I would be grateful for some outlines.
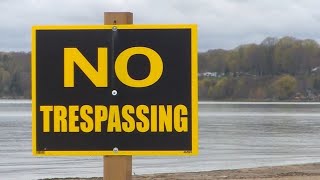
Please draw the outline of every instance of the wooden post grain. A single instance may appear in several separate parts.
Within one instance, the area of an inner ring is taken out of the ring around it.
[[[103,159],[104,163],[103,180],[132,180],[132,156],[104,156]],[[104,24],[106,25],[127,24],[133,24],[133,14],[130,12],[105,12],[104,15]]]
[[[129,12],[105,12],[104,15],[104,23],[105,25],[122,24],[133,24],[133,13]]]

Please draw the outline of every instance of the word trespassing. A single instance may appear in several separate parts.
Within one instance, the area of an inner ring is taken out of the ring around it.
[[[188,110],[186,106],[181,104],[179,105],[153,105],[149,106],[145,105],[139,105],[135,107],[131,105],[125,105],[121,107],[117,105],[103,106],[105,105],[94,105],[96,106],[84,105],[81,106],[77,105],[63,106],[59,105],[51,106],[46,105],[44,106],[40,106],[40,112],[42,112],[43,118],[43,132],[70,132],[74,133],[83,132],[87,133],[92,132],[132,132],[136,131],[141,133],[148,132],[188,132]]]

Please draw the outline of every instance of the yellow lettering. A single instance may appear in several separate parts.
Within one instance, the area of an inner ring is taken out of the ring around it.
[[[179,133],[184,132],[188,132],[188,108],[183,104],[172,106],[174,105],[138,105],[136,106],[127,104],[122,106],[116,105],[112,105],[108,106],[100,105],[93,106],[89,105],[77,106],[79,105],[60,106],[62,105],[52,106],[48,105],[40,106],[40,112],[42,112],[43,118],[43,132],[66,132],[75,133],[82,132],[86,133],[93,132],[100,132],[104,131],[109,132],[128,132],[126,133],[138,132],[142,133],[149,132],[167,132],[169,133],[174,131]],[[53,117],[53,120],[49,119]]]
[[[167,110],[164,105],[160,105],[159,108],[159,132],[164,132],[165,130],[163,129],[166,129],[167,132],[172,132],[172,105],[167,105]]]
[[[155,51],[149,48],[145,47],[132,47],[127,49],[120,53],[115,62],[115,72],[119,80],[126,85],[132,87],[146,87],[151,85],[158,81],[162,74],[163,70],[163,63],[161,58],[159,54]],[[144,79],[140,80],[132,79],[129,74],[127,65],[129,60],[131,56],[135,55],[138,54],[145,55],[148,59],[150,63],[150,72],[148,76]]]
[[[96,70],[81,53],[77,48],[64,48],[64,87],[74,87],[74,64],[78,64],[77,65],[83,72],[92,82],[96,87],[107,87],[107,56],[108,58],[107,52],[107,48],[98,48],[98,58],[97,56],[98,65],[97,72]]]
[[[121,123],[119,111],[119,107],[115,105],[111,105],[109,111],[108,123],[107,132],[121,132]]]
[[[158,119],[157,106],[155,105],[151,105],[151,132],[157,132],[158,124],[157,117]]]
[[[101,128],[102,122],[107,120],[107,108],[106,106],[98,105],[96,106],[95,107],[95,132],[101,132]]]
[[[186,106],[182,105],[177,105],[174,109],[174,127],[177,132],[187,132],[188,130],[188,118],[186,117],[181,117],[183,116],[187,116],[188,114],[188,112]]]
[[[137,118],[142,122],[136,122],[136,127],[139,132],[146,132],[148,131],[150,127],[149,123],[149,119],[145,116],[145,113],[149,113],[149,109],[148,106],[144,105],[139,105],[136,110],[136,114]]]
[[[76,125],[76,122],[79,121],[79,117],[76,115],[76,112],[80,111],[79,110],[79,106],[69,106],[69,132],[79,132],[79,126]]]
[[[54,132],[67,132],[67,119],[66,121],[67,113],[67,108],[63,106],[54,106]]]
[[[80,115],[84,122],[80,122],[80,127],[82,131],[87,133],[92,131],[94,126],[93,121],[93,119],[87,114],[92,114],[93,112],[93,108],[91,106],[87,105],[83,105],[80,109]]]
[[[50,132],[50,112],[53,111],[53,106],[40,106],[40,111],[44,112],[43,113],[43,132]]]
[[[129,114],[133,114],[134,112],[134,107],[130,105],[125,105],[124,107],[123,105],[122,112],[122,116],[125,121],[126,119],[126,122],[122,122],[122,128],[124,132],[133,132],[135,128],[135,122],[134,118]]]

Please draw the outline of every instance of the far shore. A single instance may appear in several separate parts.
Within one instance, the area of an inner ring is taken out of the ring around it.
[[[309,164],[294,165],[265,167],[253,168],[238,169],[228,170],[220,170],[197,172],[190,172],[168,173],[157,174],[145,175],[134,175],[132,180],[225,180],[262,180],[320,180],[320,163],[311,163]],[[98,177],[93,177],[91,178],[61,178],[43,179],[46,180],[101,180],[104,178]]]

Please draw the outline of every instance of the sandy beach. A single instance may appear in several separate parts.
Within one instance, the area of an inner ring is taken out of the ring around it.
[[[294,165],[280,166],[267,167],[253,168],[240,169],[228,170],[221,170],[198,172],[173,173],[169,173],[146,175],[137,175],[133,176],[133,180],[221,180],[225,179],[230,180],[266,180],[320,180],[320,163],[313,163],[311,164]],[[102,177],[94,177],[90,178],[78,178],[50,179],[53,180],[102,180]]]

